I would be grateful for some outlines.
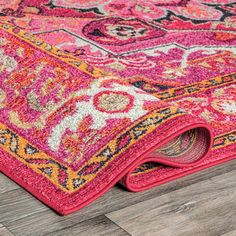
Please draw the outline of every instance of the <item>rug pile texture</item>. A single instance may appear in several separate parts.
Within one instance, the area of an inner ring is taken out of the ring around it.
[[[118,182],[131,191],[141,191],[224,162],[236,158],[236,1],[230,0],[86,0],[0,0],[0,170],[54,210],[63,215],[71,213],[89,204]]]

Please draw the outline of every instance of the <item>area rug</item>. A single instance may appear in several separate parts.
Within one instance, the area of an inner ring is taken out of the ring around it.
[[[64,215],[71,213],[89,204],[117,183],[134,192],[145,190],[150,188],[230,160],[236,157],[236,2],[224,0],[156,0],[149,1],[137,0],[126,1],[120,0],[12,0],[8,1],[0,0],[0,170],[58,213]]]

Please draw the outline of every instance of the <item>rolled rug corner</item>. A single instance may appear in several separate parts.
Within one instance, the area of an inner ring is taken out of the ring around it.
[[[0,27],[0,151],[0,170],[58,213],[64,215],[71,213],[89,204],[119,182],[132,191],[140,191],[164,183],[214,164],[214,161],[207,159],[212,149],[213,143],[213,137],[210,125],[199,117],[190,114],[179,106],[160,99],[134,86],[126,80],[115,76],[109,75],[96,67],[76,58],[69,53],[64,52],[14,26],[1,22]],[[233,156],[235,152],[233,144],[235,135],[233,131],[214,138],[214,149],[228,145]],[[200,86],[202,90],[210,87],[235,83],[235,74],[223,79],[218,77]],[[197,89],[189,89],[190,92]]]
[[[150,137],[150,141],[143,142],[144,146],[149,144],[150,148],[145,151],[131,166],[124,177],[119,182],[128,189],[135,192],[142,191],[161,184],[164,183],[160,177],[160,175],[165,174],[165,172],[161,173],[155,172],[158,168],[163,165],[175,168],[171,168],[174,174],[176,168],[183,168],[198,166],[210,153],[212,149],[213,141],[212,129],[205,121],[194,116],[182,113],[182,115],[165,122],[156,129]],[[152,173],[153,171],[153,175],[149,175]],[[177,175],[173,179],[178,177]]]

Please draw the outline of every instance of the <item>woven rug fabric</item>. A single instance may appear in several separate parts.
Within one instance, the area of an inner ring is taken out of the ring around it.
[[[63,215],[71,213],[89,204],[118,182],[131,191],[141,191],[170,181],[206,168],[235,158],[236,150],[236,57],[235,51],[236,37],[236,2],[224,0],[205,0],[133,1],[111,0],[107,1],[21,0],[13,0],[8,3],[0,1],[0,170],[54,210]]]

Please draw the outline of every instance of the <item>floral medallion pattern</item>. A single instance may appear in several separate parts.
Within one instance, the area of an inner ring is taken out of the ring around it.
[[[94,21],[84,26],[83,30],[83,34],[88,38],[101,44],[117,45],[120,46],[127,44],[150,39],[162,37],[167,33],[163,30],[156,27],[151,26],[139,20],[126,20],[119,18],[109,18],[107,19]]]
[[[178,84],[184,84],[187,78],[193,81],[198,79],[199,67],[202,74],[208,78],[217,75],[210,72],[206,66],[207,62],[212,68],[214,63],[209,62],[210,54],[222,57],[222,67],[230,59],[226,59],[222,52],[234,52],[227,44],[234,44],[236,40],[236,16],[235,10],[236,2],[232,0],[195,0],[145,1],[141,0],[135,1],[112,0],[106,1],[86,1],[42,0],[38,1],[32,0],[13,0],[8,4],[0,3],[1,18],[30,32],[35,33],[42,39],[92,64],[121,77],[146,77],[159,84],[170,83],[175,80]],[[80,20],[80,27],[76,27],[78,16]],[[213,68],[220,74],[220,67]],[[199,62],[205,58],[206,62]]]
[[[171,14],[188,19],[199,21],[220,20],[225,13],[224,11],[236,2],[233,0],[170,0],[165,1],[161,0],[158,1],[154,0],[147,1],[141,0],[132,0],[128,1],[122,0],[110,0],[106,1],[102,0],[71,0],[67,1],[63,0],[11,0],[10,3],[5,4],[3,0],[0,3],[0,8],[3,14],[9,15],[22,16],[28,13],[37,13],[45,15],[69,16],[69,14],[79,17],[84,16],[84,17],[91,16],[95,17],[100,15],[107,16],[132,17],[147,20],[156,20],[164,18],[169,14]]]
[[[86,89],[78,92],[75,96],[80,97],[86,96],[85,100],[78,101],[75,105],[75,111],[71,116],[67,116],[58,123],[52,130],[52,132],[48,141],[50,148],[54,151],[58,150],[63,136],[67,130],[76,131],[78,127],[78,124],[82,123],[84,119],[89,115],[92,119],[92,123],[89,129],[98,130],[104,128],[107,124],[107,120],[123,119],[127,118],[131,121],[134,121],[148,112],[144,108],[145,102],[157,102],[158,99],[148,94],[144,94],[141,90],[137,89],[133,89],[132,85],[125,83],[122,84],[119,79],[111,77],[105,77],[93,82],[92,83],[89,89]]]
[[[0,0],[0,149],[5,153],[0,160],[0,169],[19,181],[41,199],[62,214],[67,214],[87,204],[107,190],[117,181],[132,190],[138,191],[231,159],[235,157],[236,133],[236,55],[235,51],[236,39],[236,0],[228,0],[95,0]]]

